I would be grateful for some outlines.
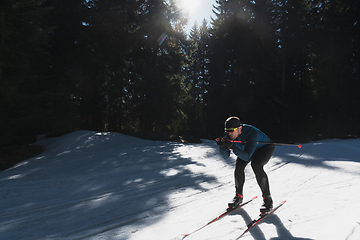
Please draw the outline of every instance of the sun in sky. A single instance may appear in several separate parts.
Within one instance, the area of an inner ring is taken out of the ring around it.
[[[181,9],[185,12],[190,14],[191,15],[197,8],[199,4],[199,0],[177,0],[178,5],[180,9]]]
[[[196,21],[199,27],[202,23],[205,18],[208,24],[209,22],[210,24],[211,17],[215,17],[215,16],[212,10],[212,6],[216,4],[216,0],[174,0],[182,15],[187,18],[188,22],[185,28],[185,32],[189,33],[191,28],[194,26],[195,21]]]

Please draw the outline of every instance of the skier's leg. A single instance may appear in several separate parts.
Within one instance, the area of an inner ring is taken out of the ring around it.
[[[229,208],[234,208],[238,206],[242,203],[243,199],[243,186],[245,181],[245,177],[244,170],[247,164],[248,163],[244,161],[238,158],[237,157],[236,165],[234,173],[235,183],[236,193],[231,203],[228,203]]]
[[[237,158],[235,170],[234,174],[235,180],[236,195],[237,194],[243,195],[243,188],[245,180],[245,175],[244,170],[248,162],[241,160],[243,159]]]
[[[264,170],[264,165],[267,164],[273,153],[274,149],[274,145],[272,144],[267,144],[254,152],[252,159],[251,165],[255,174],[258,184],[261,190],[264,197],[266,196],[270,196],[270,190],[268,177],[265,171]]]

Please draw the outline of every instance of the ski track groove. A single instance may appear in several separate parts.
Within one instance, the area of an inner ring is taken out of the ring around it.
[[[355,233],[356,229],[356,228],[360,227],[360,222],[357,222],[357,225],[353,227],[353,228],[351,232],[346,238],[346,240],[347,240]]]

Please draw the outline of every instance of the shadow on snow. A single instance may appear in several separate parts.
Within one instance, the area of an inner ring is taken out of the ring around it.
[[[202,191],[201,183],[206,182],[217,181],[214,177],[193,173],[184,166],[195,163],[189,158],[182,158],[174,149],[181,144],[177,143],[148,141],[115,133],[97,133],[85,131],[79,131],[59,138],[47,146],[48,150],[41,155],[23,162],[11,169],[0,174],[1,196],[0,202],[3,211],[0,217],[0,234],[8,239],[16,239],[26,235],[28,239],[81,239],[99,234],[131,224],[151,224],[159,220],[163,213],[177,206],[171,203],[170,195],[175,194],[190,188]],[[134,229],[122,230],[120,239],[127,239]]]
[[[271,238],[271,240],[313,240],[309,238],[301,238],[293,236],[289,230],[285,227],[283,222],[275,213],[270,216],[269,216],[260,223],[258,224],[271,224],[275,226],[279,237]],[[256,225],[247,233],[245,234],[251,234],[254,240],[266,240],[266,238],[264,234],[258,225]],[[241,209],[236,213],[242,216],[245,222],[249,223],[253,220],[248,213],[243,209]]]

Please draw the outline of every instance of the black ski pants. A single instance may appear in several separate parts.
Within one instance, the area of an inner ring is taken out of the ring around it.
[[[244,170],[248,163],[251,162],[251,165],[256,177],[257,182],[262,192],[263,196],[267,196],[270,195],[270,190],[268,177],[264,170],[264,165],[267,164],[273,153],[275,148],[273,144],[267,144],[262,147],[256,150],[252,156],[249,161],[246,162],[239,158],[237,158],[235,172],[235,181],[236,193],[243,195],[243,188],[245,180],[245,175]]]

